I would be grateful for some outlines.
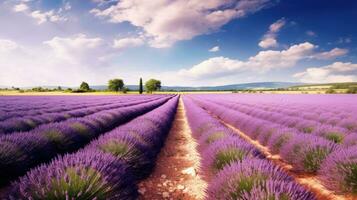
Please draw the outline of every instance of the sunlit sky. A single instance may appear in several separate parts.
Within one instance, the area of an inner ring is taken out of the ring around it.
[[[160,79],[165,86],[188,86],[219,85],[252,82],[271,81],[281,81],[315,83],[357,81],[357,1],[353,0],[205,0],[0,0],[0,86],[33,86],[46,85],[77,86],[82,81],[86,81],[91,85],[106,84],[109,79],[118,77],[123,78],[126,84],[137,84],[140,77]]]

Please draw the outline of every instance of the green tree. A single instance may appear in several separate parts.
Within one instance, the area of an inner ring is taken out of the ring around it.
[[[328,94],[334,94],[337,92],[331,87],[328,89],[327,89],[325,93]]]
[[[142,94],[143,92],[143,85],[142,78],[140,78],[139,85],[139,93]]]
[[[79,89],[86,92],[91,90],[90,89],[90,88],[88,83],[84,82],[82,82]]]
[[[351,94],[357,94],[357,87],[349,87],[347,91],[346,92],[346,93]]]
[[[145,87],[148,93],[152,93],[154,91],[160,90],[161,86],[161,81],[159,80],[153,79],[148,80],[145,84]]]
[[[111,91],[117,91],[117,92],[122,90],[124,86],[124,83],[122,79],[111,79],[113,80],[109,80],[108,85],[108,89]]]

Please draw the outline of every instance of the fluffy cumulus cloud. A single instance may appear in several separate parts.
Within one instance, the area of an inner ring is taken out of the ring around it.
[[[20,4],[16,4],[13,9],[15,12],[23,12],[29,9],[27,5],[28,4],[22,3],[18,3]]]
[[[318,53],[312,56],[312,57],[317,59],[324,60],[334,59],[338,57],[344,56],[345,55],[349,52],[348,49],[335,48],[331,50],[330,51]]]
[[[348,62],[335,62],[333,64],[321,67],[315,67],[307,68],[305,71],[298,73],[295,74],[294,77],[297,78],[302,82],[309,83],[318,83],[339,82],[350,82],[357,81],[357,64],[355,64]]]
[[[120,49],[125,49],[127,48],[140,46],[146,43],[144,41],[141,37],[126,37],[128,38],[124,38],[116,39],[114,41],[113,48]]]
[[[232,75],[235,75],[246,72],[263,73],[267,72],[271,70],[293,67],[300,61],[306,59],[331,59],[346,55],[349,50],[335,48],[326,52],[317,52],[318,46],[315,45],[308,42],[293,45],[286,49],[281,51],[275,50],[266,50],[258,52],[255,56],[251,56],[245,61],[236,59],[232,59],[224,57],[216,57],[210,58],[188,69],[183,69],[179,71],[179,74],[184,77],[188,77],[192,79],[200,80],[208,78],[219,78]]]
[[[150,45],[154,47],[161,48],[168,47],[177,41],[184,40],[188,40],[198,35],[209,33],[217,30],[232,19],[243,17],[250,13],[256,12],[266,6],[269,0],[209,0],[205,1],[197,0],[154,0],[150,1],[142,0],[122,0],[104,9],[96,8],[90,11],[94,16],[106,18],[113,23],[129,22],[133,25],[142,28],[145,32]],[[99,2],[104,3],[101,0]]]
[[[99,58],[104,55],[108,50],[108,45],[104,41],[104,40],[98,37],[89,37],[84,34],[78,34],[71,37],[55,37],[48,41],[45,41],[44,44],[50,47],[56,58],[66,61],[72,64],[83,64],[85,61],[88,64],[95,66]]]
[[[42,24],[46,22],[54,22],[67,21],[68,19],[55,13],[55,11],[53,10],[45,12],[42,12],[38,10],[37,10],[30,13],[30,16],[36,20],[38,24]]]
[[[210,50],[209,48],[209,52],[216,52],[220,51],[220,47],[219,46],[216,46],[212,47]]]
[[[256,55],[249,58],[248,60],[244,61],[222,57],[217,57],[211,58],[200,63],[196,65],[189,69],[184,69],[179,72],[180,75],[190,77],[196,79],[210,78],[215,78],[227,75],[236,74],[244,71],[248,71],[265,72],[272,69],[281,68],[285,68],[294,66],[297,62],[301,60],[309,57],[313,52],[316,46],[310,43],[306,42],[300,44],[294,45],[289,48],[285,50],[279,51],[269,50],[260,52]]]
[[[71,9],[71,6],[69,2],[65,2],[63,6],[64,7],[59,8],[57,11],[53,9],[48,11],[34,10],[30,9],[29,3],[32,1],[22,0],[19,4],[15,4],[13,7],[13,11],[16,12],[23,13],[28,16],[36,20],[37,24],[42,24],[46,22],[61,22],[69,20],[63,15],[63,11],[67,11]]]
[[[37,47],[29,46],[24,46],[13,41],[2,39],[0,41],[0,71],[5,72],[0,74],[0,85],[17,86],[51,85],[55,84],[64,85],[77,85],[84,77],[89,81],[106,81],[108,73],[102,71],[111,66],[110,61],[106,56],[114,52],[110,44],[105,43],[104,40],[98,37],[90,37],[83,34],[79,34],[68,37],[54,37]]]
[[[261,41],[259,42],[259,46],[263,48],[277,47],[278,45],[278,43],[276,39],[277,35],[277,34],[286,23],[286,20],[283,18],[282,18],[269,26],[269,30],[268,31],[263,37]]]

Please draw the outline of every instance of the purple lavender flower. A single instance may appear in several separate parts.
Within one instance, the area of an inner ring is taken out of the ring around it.
[[[136,199],[137,195],[137,190],[131,176],[127,171],[126,166],[119,160],[108,154],[100,153],[96,151],[87,151],[58,158],[48,165],[43,165],[32,170],[13,184],[13,190],[9,196],[10,199],[93,199]]]
[[[149,148],[140,143],[135,137],[128,135],[120,134],[123,132],[117,132],[114,134],[106,135],[93,142],[90,146],[85,149],[95,149],[102,152],[111,154],[119,159],[123,160],[127,164],[129,169],[133,174],[133,175],[139,179],[146,177],[150,174],[154,166],[154,160]]]
[[[232,132],[232,131],[226,128],[221,125],[220,127],[216,127],[206,131],[206,132],[202,134],[198,141],[199,145],[198,149],[201,151],[202,151],[205,149],[210,145],[216,141],[224,139],[228,137],[236,135]]]
[[[293,179],[288,175],[280,168],[269,162],[265,160],[255,159],[246,159],[241,162],[237,162],[225,167],[222,171],[219,172],[211,182],[207,190],[207,200],[215,200],[220,199],[231,200],[242,199],[242,198],[246,192],[249,192],[257,185],[265,184],[264,183],[269,180],[284,181],[292,181]]]
[[[315,200],[317,199],[312,192],[311,192],[294,182],[290,181],[279,181],[269,180],[262,184],[256,184],[249,192],[245,192],[242,198],[244,200]]]
[[[37,164],[47,160],[55,155],[55,150],[49,142],[44,138],[39,135],[35,134],[26,133],[15,133],[13,134],[4,136],[0,138],[0,185],[1,185],[7,182],[11,179],[20,175],[22,175],[31,167]]]
[[[342,146],[345,147],[357,146],[357,133],[352,133],[348,135],[347,135],[343,141]]]
[[[274,124],[269,124],[264,126],[260,129],[260,133],[257,137],[258,142],[259,140],[259,143],[265,146],[268,142],[271,136],[275,134],[281,127]]]
[[[328,156],[321,166],[321,168],[319,171],[319,176],[322,181],[326,187],[332,190],[342,193],[350,193],[357,196],[357,146],[348,148],[337,150]]]
[[[293,165],[294,170],[315,173],[319,169],[321,164],[326,157],[333,151],[338,147],[334,143],[322,138],[311,135],[301,134],[303,135],[296,135],[289,140],[281,149],[281,157],[289,163]]]
[[[343,127],[347,129],[347,130],[352,132],[353,131],[357,131],[357,123],[356,119],[345,119],[339,122],[339,124]]]
[[[315,133],[317,135],[326,138],[326,139],[336,143],[343,143],[346,136],[346,132],[343,128],[335,127],[334,127],[330,125],[323,125],[319,127],[318,127]]]
[[[206,170],[212,173],[216,173],[221,170],[226,166],[232,163],[237,162],[241,162],[242,160],[257,157],[262,155],[254,146],[241,139],[236,136],[230,136],[212,143],[202,154],[203,159],[202,164],[202,170]]]
[[[270,137],[268,142],[267,143],[268,148],[270,149],[271,153],[276,154],[278,154],[279,153],[281,148],[294,136],[294,133],[289,131],[290,130],[284,129],[280,129]]]

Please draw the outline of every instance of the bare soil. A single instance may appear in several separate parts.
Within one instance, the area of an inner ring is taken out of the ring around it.
[[[207,184],[200,176],[197,172],[200,164],[200,157],[196,150],[197,143],[194,138],[192,138],[190,129],[187,121],[183,103],[181,97],[180,99],[178,109],[169,134],[164,147],[159,154],[155,169],[151,176],[139,184],[140,200],[157,200],[161,199],[184,200],[199,200],[204,198],[204,192]]]

